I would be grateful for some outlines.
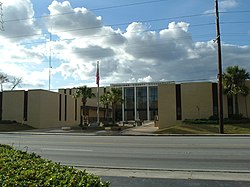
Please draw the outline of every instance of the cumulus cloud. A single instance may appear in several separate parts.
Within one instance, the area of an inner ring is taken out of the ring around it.
[[[163,61],[171,61],[174,59],[183,58],[188,55],[187,53],[189,48],[192,48],[192,40],[190,35],[188,32],[188,24],[183,22],[177,23],[173,22],[168,24],[168,28],[162,30],[158,33],[152,31],[148,31],[142,23],[133,23],[128,26],[127,31],[124,35],[126,36],[128,41],[126,48],[126,52],[130,54],[137,59],[145,59],[146,61],[151,60],[150,63],[152,63],[152,59],[156,63]]]
[[[3,6],[2,4],[3,9],[4,21],[4,32],[0,32],[0,36],[1,36],[10,40],[15,41],[19,41],[26,40],[29,38],[36,38],[41,32],[41,31],[36,21],[33,17],[34,17],[34,10],[32,4],[29,0],[18,0],[12,1],[6,0],[2,0]]]
[[[238,6],[238,2],[235,0],[223,0],[225,1],[221,1],[219,5],[220,5],[221,10],[225,10],[237,7]]]
[[[238,6],[238,2],[237,1],[239,0],[221,0],[223,1],[218,1],[218,5],[219,11],[226,11],[226,10],[234,8]],[[205,13],[213,13],[214,11],[214,9],[210,10],[205,11]]]
[[[1,64],[0,71],[13,75],[19,75],[23,77],[23,81],[26,86],[32,87],[47,87],[49,71],[48,66],[50,58],[52,67],[51,71],[52,81],[57,80],[61,87],[68,85],[78,85],[87,84],[93,86],[95,82],[96,62],[100,60],[100,67],[101,85],[108,85],[112,83],[160,81],[197,80],[204,79],[211,80],[215,80],[217,76],[217,45],[212,41],[205,41],[201,42],[193,41],[192,35],[189,30],[190,24],[187,22],[174,22],[166,23],[165,28],[155,31],[149,24],[145,24],[138,22],[131,22],[124,31],[103,25],[101,17],[83,7],[73,8],[68,1],[61,2],[57,1],[53,1],[48,8],[50,16],[40,20],[43,21],[48,31],[52,32],[52,41],[30,45],[8,42],[7,36],[3,35],[3,41],[0,45]],[[236,64],[245,67],[249,72],[250,47],[233,45],[222,43],[223,67]],[[24,21],[27,31],[24,33],[35,33],[39,31],[34,19]],[[26,6],[20,6],[27,9],[25,16],[34,16],[31,1],[25,0]],[[224,8],[229,8],[237,5],[232,1],[221,1]],[[12,9],[18,8],[14,3]]]
[[[50,12],[50,16],[46,20],[47,26],[51,32],[57,35],[62,38],[73,38],[81,36],[92,35],[98,33],[102,27],[101,18],[96,16],[91,12],[85,8],[84,7],[80,8],[75,8],[73,9],[70,4],[69,1],[60,2],[56,1],[53,1],[51,5],[48,8]]]
[[[77,57],[81,58],[85,58],[85,59],[97,61],[97,60],[102,59],[109,57],[114,56],[114,54],[113,50],[109,48],[105,48],[98,46],[94,46],[90,45],[92,46],[88,46],[85,48],[73,48],[73,53],[75,53]]]

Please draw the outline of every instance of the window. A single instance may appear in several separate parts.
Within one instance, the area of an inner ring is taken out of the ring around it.
[[[2,92],[0,92],[0,120],[2,120],[2,96],[3,96]]]
[[[156,86],[153,86],[149,87],[149,105],[150,119],[153,120],[156,114],[157,116],[158,114],[158,88]]]
[[[218,90],[217,83],[212,83],[212,90],[213,104],[213,116],[217,116],[218,118]]]
[[[62,99],[62,94],[59,94],[59,121],[61,121],[61,117],[62,117],[61,113]]]
[[[75,121],[77,121],[77,99],[75,99]]]
[[[23,120],[26,121],[27,121],[28,113],[28,91],[25,91],[24,94],[24,105],[23,116]]]
[[[147,120],[147,87],[137,87],[136,90],[136,101],[137,113],[136,117],[141,120]]]
[[[135,103],[134,94],[134,87],[128,87],[124,88],[124,102],[125,120],[134,120],[134,115],[135,117],[134,110],[134,101]]]
[[[229,118],[233,116],[233,97],[232,96],[228,96],[227,98],[228,110],[228,116]]]
[[[67,95],[65,95],[65,114],[64,119],[66,122],[67,118]]]
[[[182,85],[178,84],[176,86],[176,119],[178,120],[182,120],[182,116],[181,101],[181,86]]]
[[[134,89],[133,87],[131,88],[124,88],[124,96],[125,100],[124,105],[125,103],[125,109],[134,109]]]

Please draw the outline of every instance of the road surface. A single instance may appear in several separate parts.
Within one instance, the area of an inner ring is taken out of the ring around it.
[[[176,136],[172,137],[166,136],[162,136],[158,137],[154,136],[88,136],[66,135],[39,135],[17,134],[0,134],[0,143],[12,145],[17,148],[24,150],[28,149],[28,152],[35,152],[43,157],[50,159],[54,161],[73,166],[115,168],[124,168],[160,170],[175,170],[224,171],[250,172],[250,137],[218,136]]]

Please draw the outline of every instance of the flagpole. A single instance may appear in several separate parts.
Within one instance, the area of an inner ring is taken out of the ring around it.
[[[99,71],[99,61],[97,61],[97,68],[96,77],[97,91],[97,124],[99,125],[100,124],[99,117],[99,82],[100,78]]]

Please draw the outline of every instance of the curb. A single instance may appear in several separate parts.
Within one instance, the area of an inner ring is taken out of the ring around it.
[[[192,172],[209,173],[235,173],[250,174],[250,170],[215,170],[205,169],[207,170],[201,169],[182,169],[166,168],[168,169],[162,168],[145,168],[127,167],[123,167],[105,166],[99,166],[81,165],[74,165],[74,167],[82,168],[101,169],[105,169],[122,170],[126,170],[131,171],[129,170],[146,171],[159,171],[176,172]],[[67,164],[62,164],[62,165],[66,166],[70,166]]]
[[[22,131],[24,132],[0,132],[0,134],[9,134],[28,135],[62,135],[81,136],[143,136],[162,137],[175,137],[182,136],[193,137],[197,136],[212,137],[250,137],[250,134],[157,134],[138,132],[126,133],[109,131],[103,133],[93,132],[28,132]]]
[[[152,168],[153,169],[147,168],[132,168],[120,167],[122,168],[114,167],[102,167],[84,166],[78,167],[80,166],[73,166],[77,169],[82,170],[86,170],[86,171],[97,175],[100,176],[112,177],[113,176],[131,178],[147,178],[170,179],[181,180],[179,179],[190,180],[202,180],[225,181],[241,181],[250,182],[250,171],[248,170],[212,170],[190,169],[174,169],[168,168],[170,169]]]

